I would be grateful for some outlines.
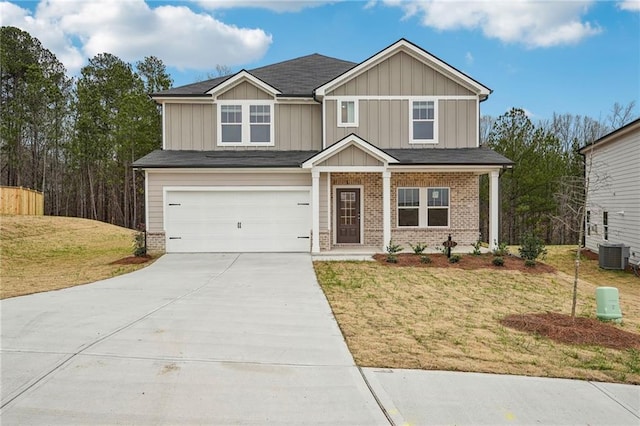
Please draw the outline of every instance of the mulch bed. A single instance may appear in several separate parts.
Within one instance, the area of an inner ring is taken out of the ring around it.
[[[111,264],[121,264],[125,265],[140,264],[145,263],[151,260],[153,256],[146,255],[144,256],[129,256],[115,261],[110,263]]]
[[[640,335],[622,330],[610,324],[591,318],[578,317],[574,318],[561,314],[548,312],[546,313],[535,313],[516,315],[510,315],[501,320],[501,324],[514,329],[544,336],[561,343],[580,345],[597,345],[619,350],[634,349],[640,349]]]
[[[377,254],[373,256],[375,260],[381,264],[392,266],[408,266],[421,267],[452,268],[467,270],[483,269],[506,270],[516,270],[528,273],[550,273],[555,272],[555,268],[549,265],[543,263],[537,262],[535,266],[531,267],[525,265],[523,260],[515,256],[504,256],[504,266],[494,266],[492,262],[494,256],[491,254],[483,254],[479,255],[463,254],[459,262],[451,264],[445,254],[427,254],[431,261],[430,263],[421,263],[420,256],[410,253],[402,253],[397,255],[398,263],[390,263],[386,261],[388,255],[384,254]]]

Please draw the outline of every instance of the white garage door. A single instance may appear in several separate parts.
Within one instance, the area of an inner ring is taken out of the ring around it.
[[[166,191],[165,208],[166,252],[306,252],[310,251],[311,210],[309,190],[280,190],[188,191]]]

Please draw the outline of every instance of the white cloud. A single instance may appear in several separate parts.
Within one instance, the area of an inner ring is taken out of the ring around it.
[[[210,70],[217,64],[232,66],[255,61],[264,55],[273,38],[260,29],[239,28],[220,21],[205,13],[196,13],[184,6],[160,6],[152,8],[142,0],[94,0],[90,2],[81,2],[61,0],[42,0],[33,13],[14,4],[6,2],[0,3],[0,13],[2,24],[21,28],[40,40],[45,48],[51,50],[72,74],[76,73],[89,57],[106,52],[113,54],[128,62],[140,60],[149,55],[154,55],[162,59],[165,65],[183,69]]]
[[[321,6],[321,5],[335,3],[335,1],[296,0],[281,0],[277,1],[257,0],[192,0],[205,9],[212,10],[236,8],[240,7],[251,8],[259,8],[274,11],[279,13],[290,12],[298,12],[303,9]]]
[[[471,52],[466,52],[465,56],[465,60],[468,65],[469,65],[473,64],[474,60],[474,58]]]
[[[618,4],[620,9],[629,11],[633,11],[640,12],[640,0],[625,0]]]
[[[582,18],[592,1],[568,1],[520,0],[502,1],[480,0],[471,1],[453,0],[423,0],[419,1],[385,0],[385,5],[402,8],[405,14],[405,19],[415,16],[419,17],[424,25],[438,30],[479,29],[488,37],[498,39],[504,42],[524,44],[528,47],[545,47],[576,43],[587,37],[601,33],[600,27],[589,22],[583,22]]]

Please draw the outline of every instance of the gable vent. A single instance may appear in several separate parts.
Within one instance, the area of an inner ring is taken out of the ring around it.
[[[623,244],[599,244],[599,267],[605,269],[609,269],[622,270],[626,268],[628,262],[630,247]]]

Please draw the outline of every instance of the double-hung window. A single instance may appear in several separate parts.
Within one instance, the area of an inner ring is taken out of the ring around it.
[[[436,102],[431,100],[415,100],[409,102],[410,106],[410,143],[437,143],[437,113]]]
[[[449,226],[449,188],[427,188],[427,227],[445,227]]]
[[[449,227],[450,219],[450,192],[449,188],[437,187],[430,187],[426,188],[398,188],[397,195],[397,221],[398,227]]]
[[[337,101],[337,117],[338,127],[358,127],[358,101],[355,99],[342,99]]]
[[[243,102],[233,101],[235,102],[221,102],[218,107],[218,145],[229,145],[233,146],[244,145],[274,145],[274,135],[273,110],[274,106],[272,102],[253,101]]]
[[[420,188],[398,188],[398,226],[411,226],[415,227],[419,226]]]

